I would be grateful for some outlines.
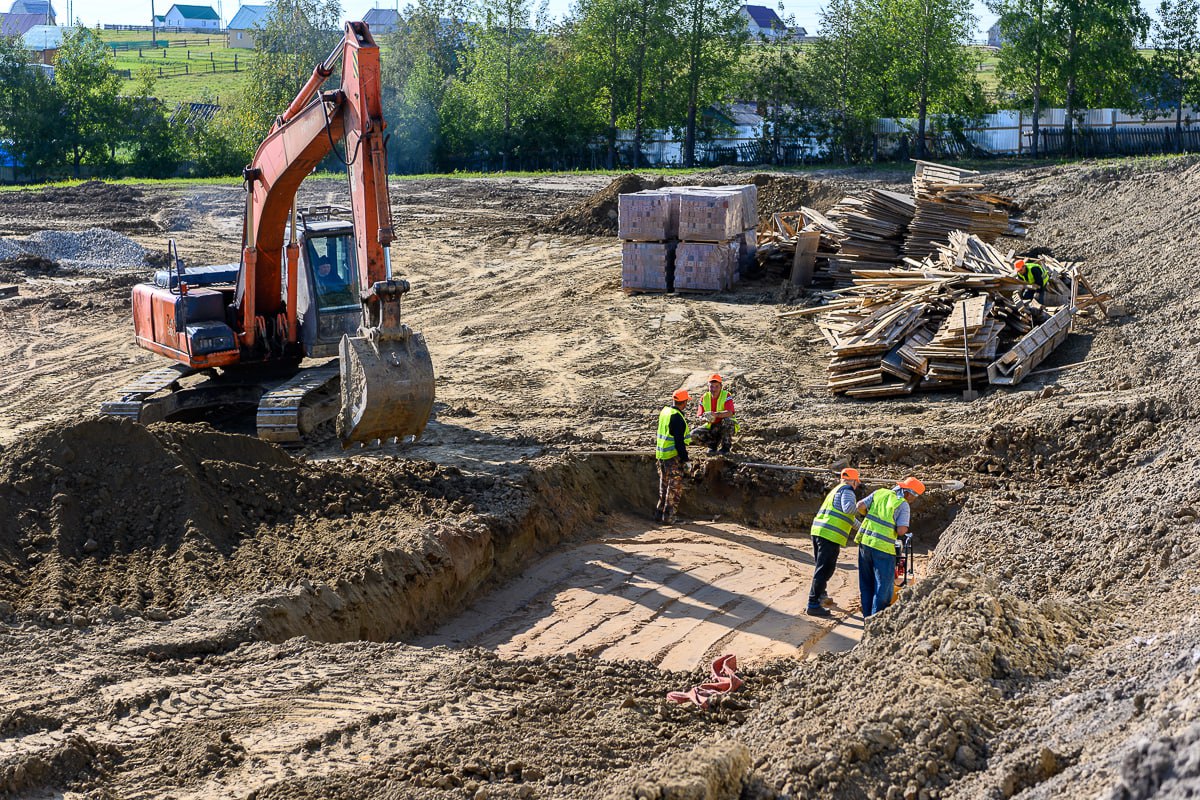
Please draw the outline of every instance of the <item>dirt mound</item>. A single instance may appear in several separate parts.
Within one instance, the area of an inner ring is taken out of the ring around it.
[[[104,418],[47,429],[0,456],[0,598],[16,606],[70,609],[103,603],[170,608],[190,600],[302,579],[334,580],[370,561],[372,554],[407,524],[468,509],[464,498],[483,496],[483,488],[454,469],[422,463],[340,461],[330,464],[298,463],[279,448],[251,437],[219,433],[206,426],[158,425],[148,428]]]
[[[846,188],[833,181],[817,180],[799,177],[765,174],[755,174],[748,180],[758,186],[758,212],[761,217],[775,213],[799,210],[803,205],[823,212],[833,207],[846,193]]]
[[[111,183],[98,180],[89,180],[79,185],[67,187],[51,187],[38,191],[23,193],[28,201],[35,202],[83,206],[100,211],[114,211],[129,210],[130,206],[139,205],[143,197],[142,190],[134,186]]]
[[[644,178],[635,174],[626,174],[615,179],[604,189],[576,205],[563,211],[549,222],[547,227],[552,231],[577,235],[604,236],[616,234],[618,218],[618,195],[659,188],[667,184],[662,177]]]

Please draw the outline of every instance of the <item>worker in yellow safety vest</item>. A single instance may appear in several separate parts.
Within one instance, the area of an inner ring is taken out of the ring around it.
[[[879,489],[858,503],[857,510],[860,515],[865,515],[855,539],[859,546],[858,571],[863,615],[868,618],[889,606],[893,598],[896,562],[896,558],[903,545],[904,537],[908,534],[911,514],[908,502],[925,492],[924,484],[914,477],[909,476],[898,482],[894,488]]]
[[[740,428],[734,415],[735,411],[733,401],[728,392],[723,387],[723,380],[721,374],[713,374],[710,378],[707,391],[701,396],[697,414],[702,421],[695,435],[695,440],[709,446],[709,455],[716,454],[719,448],[721,453],[727,453],[731,450],[732,437]]]
[[[675,522],[676,510],[682,494],[684,470],[688,462],[687,445],[690,433],[683,411],[691,397],[686,389],[681,389],[673,393],[673,403],[664,407],[659,413],[656,449],[656,462],[659,481],[659,498],[656,510],[656,520],[668,524]]]
[[[1017,275],[1027,286],[1021,293],[1021,297],[1026,300],[1036,298],[1039,304],[1044,305],[1046,287],[1050,279],[1049,273],[1045,266],[1038,261],[1023,259],[1018,259],[1014,265]]]
[[[826,591],[828,581],[835,572],[841,548],[846,545],[853,528],[857,502],[856,492],[861,484],[859,472],[853,468],[844,468],[840,474],[841,481],[825,498],[812,523],[811,532],[815,563],[806,612],[809,616],[828,617],[832,614],[824,605],[828,598]]]

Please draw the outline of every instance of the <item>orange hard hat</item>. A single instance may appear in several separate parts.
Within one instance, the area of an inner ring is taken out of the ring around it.
[[[720,374],[713,373],[710,377],[709,381],[715,381],[719,383],[723,383],[723,380]]]
[[[856,481],[860,480],[860,475],[857,469],[848,467],[841,470],[840,476],[842,480],[852,480]]]
[[[1026,267],[1026,263],[1024,259],[1018,259],[1014,265],[1015,270],[1019,273],[1025,271]]]
[[[924,494],[925,489],[924,483],[912,476],[906,477],[897,484],[899,487],[918,495]]]
[[[676,402],[685,402],[690,400],[690,396],[689,392],[685,389],[680,389],[674,392],[673,397]]]

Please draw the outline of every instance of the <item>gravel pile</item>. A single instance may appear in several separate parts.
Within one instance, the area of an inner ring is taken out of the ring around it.
[[[40,231],[24,239],[0,239],[0,261],[24,254],[39,256],[69,267],[85,269],[106,269],[145,266],[146,254],[143,247],[128,237],[107,229],[93,228],[79,232],[59,231]]]

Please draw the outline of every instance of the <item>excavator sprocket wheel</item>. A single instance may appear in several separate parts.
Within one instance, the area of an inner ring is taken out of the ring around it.
[[[420,436],[427,424],[434,400],[434,373],[429,351],[421,334],[413,332],[404,337],[376,339],[368,335],[343,336],[340,344],[341,406],[337,421],[337,432],[344,446],[392,437]]]

